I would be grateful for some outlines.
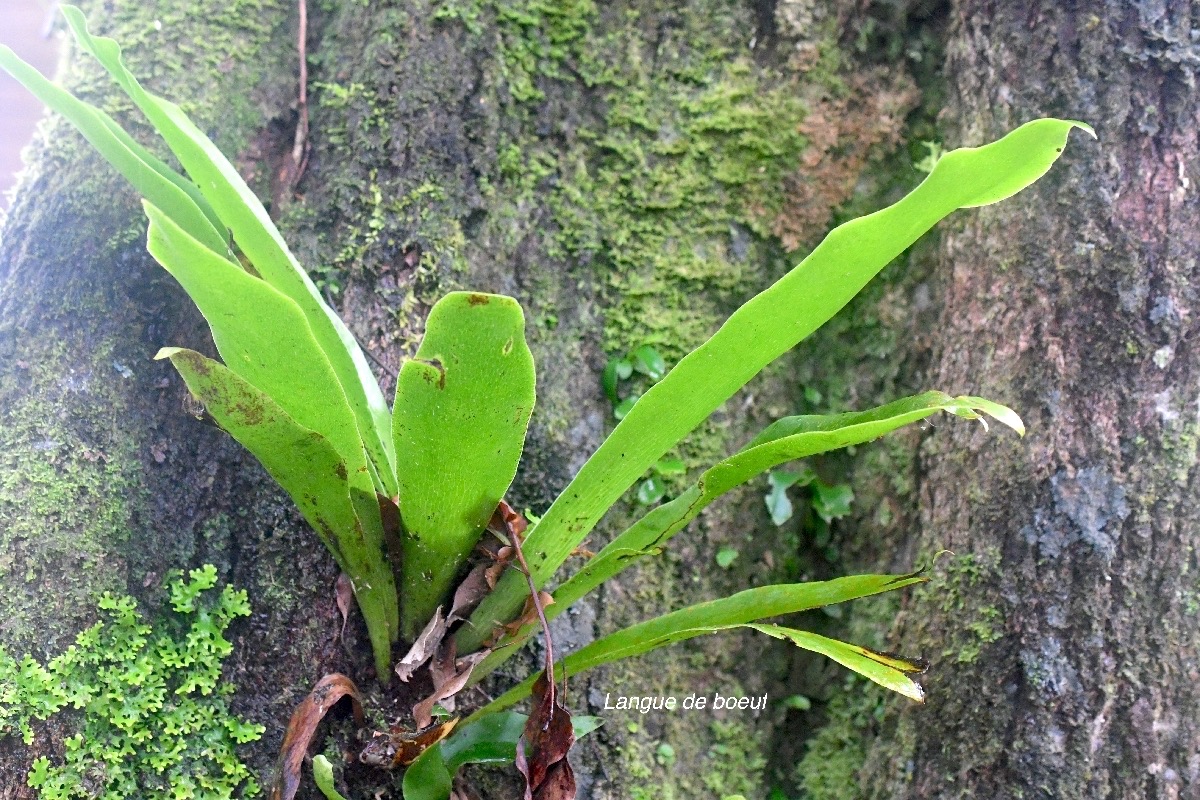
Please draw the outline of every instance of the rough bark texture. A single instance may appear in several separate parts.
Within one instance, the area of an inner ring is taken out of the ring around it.
[[[524,304],[539,368],[539,405],[513,501],[540,512],[607,431],[611,411],[598,385],[605,358],[651,342],[671,361],[699,343],[735,306],[783,272],[843,203],[847,215],[874,209],[913,183],[919,138],[978,144],[1036,115],[1076,116],[1096,124],[1102,144],[1077,140],[1048,180],[1008,203],[956,217],[941,242],[923,242],[792,358],[777,364],[679,450],[696,469],[784,413],[860,408],[925,387],[987,395],[1020,409],[1032,433],[1023,442],[947,420],[818,464],[829,480],[853,477],[856,518],[816,544],[793,522],[778,531],[765,519],[758,486],[710,509],[661,559],[632,571],[555,626],[566,649],[644,617],[747,585],[870,568],[905,568],[947,547],[927,590],[859,606],[840,620],[813,614],[803,623],[856,640],[932,657],[927,706],[899,703],[824,663],[751,638],[712,638],[572,680],[571,705],[581,712],[608,694],[803,693],[818,701],[813,712],[773,710],[761,716],[615,716],[579,750],[580,798],[761,797],[788,774],[808,797],[1198,797],[1195,507],[1196,375],[1189,347],[1197,237],[1194,5],[1114,2],[1081,12],[1046,2],[879,3],[803,0],[771,2],[310,2],[310,162],[294,196],[280,195],[272,212],[386,375],[417,345],[425,312],[440,293],[463,286],[513,294]],[[182,412],[183,387],[167,366],[147,360],[161,344],[205,347],[207,332],[187,300],[142,251],[144,227],[134,197],[63,124],[48,126],[0,243],[0,633],[10,650],[55,654],[91,619],[101,590],[133,592],[154,609],[166,570],[214,561],[225,579],[249,589],[256,616],[235,629],[236,710],[269,727],[246,758],[267,775],[290,709],[323,672],[370,673],[363,629],[352,625],[346,652],[335,641],[334,564],[265,474],[228,439]],[[97,3],[87,8],[95,29],[127,43],[131,65],[153,88],[183,101],[267,198],[295,126],[295,7],[278,0],[245,1],[183,14],[169,4]],[[29,759],[58,749],[53,727],[30,748],[0,741],[0,798],[20,797]],[[353,797],[369,797],[389,779],[358,767],[338,771]],[[90,64],[72,78],[78,88],[123,113]],[[513,796],[499,776],[473,774],[485,797]],[[399,703],[375,693],[375,723],[399,717]],[[593,536],[593,550],[635,512],[626,508]],[[741,551],[730,570],[713,566],[720,545]],[[336,764],[348,732],[324,745]],[[914,145],[884,161],[903,133]]]
[[[1194,346],[1198,232],[1197,181],[1196,3],[965,2],[955,3],[945,71],[951,100],[944,118],[948,141],[982,142],[1027,119],[1050,114],[1093,122],[1100,143],[1077,139],[1053,174],[1013,201],[959,217],[945,230],[933,288],[941,303],[930,378],[940,388],[977,392],[1015,406],[1031,432],[1022,442],[955,425],[930,432],[918,456],[920,537],[894,543],[896,553],[955,551],[934,570],[936,581],[902,617],[895,634],[903,646],[934,657],[925,707],[885,706],[872,694],[845,692],[831,703],[833,723],[819,737],[802,775],[813,797],[1200,798],[1196,532],[1197,357]]]

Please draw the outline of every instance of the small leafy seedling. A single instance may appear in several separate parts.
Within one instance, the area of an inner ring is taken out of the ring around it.
[[[646,377],[651,385],[664,378],[668,370],[665,360],[657,350],[650,345],[642,345],[623,357],[610,359],[607,363],[602,374],[602,384],[605,394],[613,405],[614,419],[621,420],[637,402],[640,397],[640,392],[634,391],[621,399],[619,387],[621,382],[629,380],[636,373]]]
[[[726,569],[730,567],[739,556],[739,551],[735,548],[728,545],[724,545],[718,551],[715,557],[715,561],[721,568]]]

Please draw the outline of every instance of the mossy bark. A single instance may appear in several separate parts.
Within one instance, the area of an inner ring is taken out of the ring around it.
[[[1187,36],[1195,4],[1105,3],[1076,7],[1055,2],[955,2],[945,72],[950,101],[944,118],[948,141],[982,142],[1032,117],[1051,115],[1087,120],[1097,128],[1099,143],[1079,137],[1050,176],[1016,199],[957,218],[944,230],[931,291],[940,301],[929,376],[938,388],[982,394],[1010,404],[1023,415],[1030,434],[1020,441],[953,424],[929,430],[916,455],[914,507],[920,534],[889,539],[892,553],[954,551],[933,567],[934,583],[901,616],[890,641],[932,658],[928,702],[919,708],[847,691],[835,698],[814,754],[799,771],[811,798],[1200,798],[1197,660],[1200,643],[1196,542],[1197,353],[1188,345],[1195,312],[1200,211],[1196,200],[1198,103],[1194,41]]]

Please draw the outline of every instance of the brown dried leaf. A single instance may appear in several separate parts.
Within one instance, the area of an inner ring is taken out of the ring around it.
[[[418,703],[413,708],[414,720],[419,729],[432,724],[432,711],[435,704],[441,703],[446,710],[452,713],[455,709],[454,696],[465,687],[475,666],[489,654],[491,650],[482,650],[459,659],[454,659],[453,642],[446,650],[448,659],[435,659],[431,664],[431,673],[434,683],[434,690],[432,694]]]
[[[494,589],[507,564],[504,562],[497,562],[486,569],[484,574],[489,588],[489,590]]]
[[[360,695],[356,686],[348,677],[339,673],[333,673],[323,677],[293,713],[284,736],[270,800],[293,800],[299,787],[301,768],[309,746],[319,724],[328,711],[342,699],[348,697],[351,701],[356,722],[361,728],[365,723]]]
[[[517,749],[517,766],[526,780],[526,799],[531,800],[574,800],[576,789],[573,773],[565,757],[575,741],[571,716],[567,709],[558,703],[554,687],[544,671],[532,689],[533,707]]]
[[[467,618],[488,592],[494,586],[494,582],[489,581],[487,575],[489,567],[495,565],[479,564],[473,568],[457,588],[452,601],[451,610],[447,618],[447,624]]]
[[[349,576],[344,572],[339,575],[335,585],[335,595],[337,607],[342,617],[342,624],[341,629],[338,635],[338,640],[343,639],[348,619],[349,612],[353,598],[353,587]]]
[[[514,636],[527,625],[539,622],[538,606],[534,602],[531,595],[526,599],[520,616],[503,626],[497,628],[493,637],[493,642],[507,636]],[[539,591],[538,595],[543,609],[554,604],[554,597],[546,591]]]
[[[400,732],[378,733],[367,745],[359,756],[360,762],[372,766],[388,769],[409,765],[427,749],[448,736],[459,722],[458,717],[413,735]]]
[[[402,682],[408,682],[419,667],[435,656],[439,647],[447,632],[447,623],[439,606],[433,617],[419,635],[408,652],[395,667],[395,672]]]
[[[502,533],[522,537],[528,526],[527,520],[506,502],[501,500],[488,526],[492,530]]]
[[[551,767],[544,782],[533,794],[533,800],[574,800],[577,790],[573,770],[568,761],[564,758]]]

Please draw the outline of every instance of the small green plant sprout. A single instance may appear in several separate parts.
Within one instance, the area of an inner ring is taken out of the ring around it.
[[[419,351],[401,367],[393,407],[389,409],[357,343],[317,290],[235,168],[175,105],[144,90],[123,65],[117,43],[89,34],[79,10],[63,8],[81,48],[95,56],[155,127],[187,174],[185,178],[133,141],[112,119],[46,80],[2,47],[0,64],[79,129],[145,197],[149,251],[184,287],[208,321],[223,364],[181,347],[162,350],[216,421],[256,456],[293,499],[347,575],[366,621],[379,677],[386,680],[396,639],[415,641],[397,669],[404,680],[429,661],[444,679],[413,714],[428,726],[435,703],[449,708],[455,691],[487,674],[576,601],[638,560],[658,554],[708,505],[726,492],[795,461],[867,442],[943,411],[979,421],[987,415],[1023,434],[1020,419],[1010,409],[982,398],[927,392],[864,411],[782,418],[668,499],[668,487],[686,471],[667,454],[759,372],[830,319],[888,264],[951,211],[1004,201],[1052,168],[1080,121],[1037,119],[984,146],[943,152],[916,189],[893,205],[837,227],[790,272],[735,311],[709,339],[670,368],[653,346],[643,346],[607,364],[602,382],[619,424],[531,528],[502,499],[515,475],[534,401],[534,362],[525,341],[522,308],[511,298],[479,292],[452,292],[433,306]],[[665,614],[598,639],[558,662],[570,674],[693,637],[745,627],[821,654],[900,694],[920,701],[923,692],[912,677],[922,664],[765,621],[774,617],[903,588],[926,579],[914,574],[848,576],[822,582],[761,586]],[[404,797],[446,800],[453,771],[482,752],[519,760],[531,789],[544,768],[570,772],[562,758],[575,733],[558,723],[552,737],[539,722],[556,718],[554,683],[537,673],[470,715],[449,737],[431,744],[406,768]],[[652,508],[555,588],[550,606],[541,591],[607,513],[636,485],[635,500]],[[818,485],[814,477],[812,507],[824,522],[847,512],[850,488]],[[490,524],[505,539],[503,547],[463,578],[464,564]],[[778,524],[786,517],[786,489],[800,480],[775,471],[767,504]],[[505,710],[533,692],[535,710],[524,724]],[[642,391],[621,397],[623,380]]]
[[[622,382],[630,380],[636,373],[646,378],[651,385],[662,379],[668,371],[665,360],[653,346],[647,344],[636,348],[624,357],[610,359],[606,364],[602,377],[602,386],[613,407],[614,419],[621,420],[639,399],[640,393],[636,391],[629,393],[622,400],[619,387]]]
[[[215,567],[207,565],[184,576],[177,573],[167,577],[172,613],[155,628],[143,620],[132,598],[104,595],[99,602],[101,621],[79,634],[72,646],[43,666],[27,655],[18,662],[0,647],[0,734],[19,732],[27,745],[34,741],[33,720],[44,720],[68,707],[79,710],[83,720],[78,732],[65,739],[65,758],[60,765],[43,756],[34,762],[27,781],[43,800],[124,800],[128,798],[217,800],[258,795],[259,786],[236,754],[237,746],[259,739],[265,728],[236,718],[224,700],[234,689],[220,681],[221,664],[233,648],[223,634],[233,619],[250,614],[246,593],[227,586],[217,592]]]

